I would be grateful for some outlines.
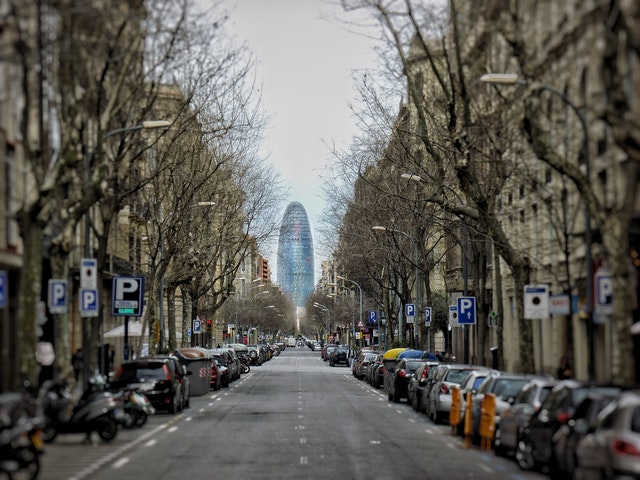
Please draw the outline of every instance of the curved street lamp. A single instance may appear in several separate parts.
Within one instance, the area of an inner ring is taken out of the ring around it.
[[[360,285],[356,282],[352,280],[346,278],[336,274],[336,278],[354,284],[359,290],[359,322],[362,322],[362,310],[363,306],[362,299],[362,289]],[[353,336],[355,336],[355,325],[352,324],[352,328]],[[352,347],[355,347],[355,343],[354,341]]]
[[[593,285],[592,236],[589,203],[585,200],[585,210],[584,214],[585,232],[586,288],[586,316],[589,347],[589,359],[588,368],[589,378],[595,378],[595,350],[593,316],[594,291]],[[547,91],[561,99],[576,115],[579,121],[583,135],[583,151],[585,166],[585,177],[588,182],[590,177],[589,133],[586,118],[582,112],[568,97],[565,93],[550,85],[537,82],[531,86],[537,90]],[[489,73],[481,76],[480,80],[485,83],[530,86],[529,82],[518,78],[518,74],[506,73]]]

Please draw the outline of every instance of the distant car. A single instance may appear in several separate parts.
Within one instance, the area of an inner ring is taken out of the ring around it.
[[[337,347],[337,345],[333,344],[328,344],[330,345],[325,345],[322,351],[321,352],[321,358],[325,361],[329,361],[331,354]]]
[[[368,350],[363,350],[355,360],[353,364],[353,374],[356,378],[361,379],[365,378],[367,368],[370,362],[376,357],[377,353],[373,351]]]
[[[189,382],[187,376],[192,374],[172,356],[154,356],[150,357],[144,357],[125,362],[119,368],[111,384],[111,389],[119,389],[128,388],[133,389],[145,395],[156,410],[174,413],[182,410],[189,405]]]
[[[497,370],[486,368],[479,368],[476,370],[471,370],[458,387],[460,391],[460,424],[459,422],[456,434],[460,435],[464,435],[464,418],[466,407],[467,392],[472,394],[470,395],[475,395],[477,392],[479,387],[487,376],[492,372],[497,372]]]
[[[640,391],[636,390],[622,393],[619,397],[603,408],[598,417],[594,428],[590,430],[587,424],[575,426],[586,433],[585,437],[579,442],[576,448],[576,470],[574,478],[640,478]]]
[[[329,356],[329,362],[332,367],[336,365],[342,364],[348,367],[349,363],[349,351],[348,347],[344,346],[338,346],[332,350]]]

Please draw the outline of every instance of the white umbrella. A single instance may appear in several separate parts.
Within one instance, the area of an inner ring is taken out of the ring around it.
[[[128,333],[127,331],[129,337],[140,337],[142,334],[142,321],[134,321],[128,323]],[[124,337],[124,324],[118,326],[111,330],[105,332],[104,337],[107,338],[120,337]],[[148,336],[148,327],[146,333],[145,331],[145,336]]]

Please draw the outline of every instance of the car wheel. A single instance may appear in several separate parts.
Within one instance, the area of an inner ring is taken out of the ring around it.
[[[535,468],[535,462],[533,456],[533,449],[531,445],[528,441],[524,440],[520,440],[517,445],[516,450],[516,461],[519,466],[522,470],[531,470]]]
[[[507,457],[507,450],[502,443],[501,436],[502,438],[502,432],[499,426],[495,428],[494,443],[494,452],[496,456],[503,457]]]

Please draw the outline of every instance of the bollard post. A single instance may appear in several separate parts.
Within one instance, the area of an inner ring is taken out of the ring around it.
[[[465,447],[468,448],[470,447],[471,443],[472,411],[472,394],[470,390],[466,396],[466,402],[464,422],[464,427]]]
[[[451,391],[451,397],[452,397],[450,413],[449,420],[451,427],[452,434],[455,435],[460,421],[461,394],[459,387],[453,387]]]
[[[494,435],[495,425],[495,416],[496,398],[495,394],[487,393],[484,397],[481,404],[480,434],[481,442],[481,448],[490,451]]]

